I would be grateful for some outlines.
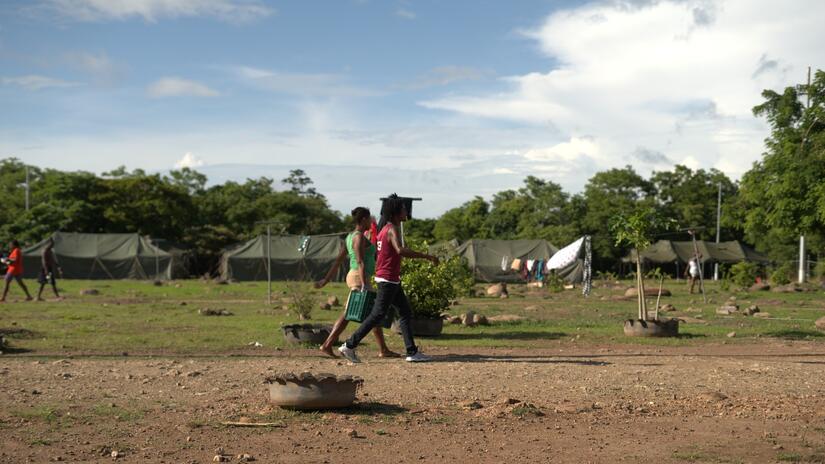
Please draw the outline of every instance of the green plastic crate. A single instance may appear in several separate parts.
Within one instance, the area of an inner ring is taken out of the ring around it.
[[[362,322],[367,318],[371,311],[376,297],[376,293],[371,291],[351,291],[348,298],[345,319],[349,321],[358,322]]]

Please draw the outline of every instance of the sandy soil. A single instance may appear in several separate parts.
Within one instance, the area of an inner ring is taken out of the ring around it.
[[[283,351],[256,357],[194,358],[35,358],[16,355],[0,357],[0,462],[212,462],[218,453],[235,463],[246,453],[259,462],[578,462],[825,462],[825,351],[820,344],[765,341],[757,345],[716,345],[681,348],[597,346],[557,350],[489,349],[431,349],[435,362],[420,365],[371,357],[371,347],[365,347],[361,365],[320,358],[310,351]],[[359,375],[366,381],[354,408],[336,412],[296,413],[269,406],[264,377],[280,371],[308,371]],[[274,422],[280,426],[264,428],[223,426],[222,421]]]

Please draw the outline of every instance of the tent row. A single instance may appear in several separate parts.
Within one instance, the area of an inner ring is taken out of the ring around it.
[[[172,279],[175,265],[175,255],[163,250],[148,238],[137,234],[94,234],[57,232],[52,235],[54,242],[54,252],[63,272],[63,277],[71,279]],[[36,278],[40,271],[42,250],[47,247],[48,238],[23,250],[24,260],[24,278]]]
[[[641,252],[641,257],[644,262],[660,264],[666,264],[673,263],[684,264],[693,259],[697,249],[702,263],[710,263],[731,264],[744,261],[760,263],[764,264],[770,262],[768,257],[737,241],[729,241],[717,243],[706,241],[696,241],[694,249],[694,241],[680,241],[660,240]],[[635,252],[631,252],[622,261],[631,262],[635,260]]]
[[[191,255],[185,247],[160,239],[153,239],[135,234],[91,234],[58,232],[52,235],[55,241],[54,251],[64,271],[64,277],[72,279],[167,279],[189,277]],[[262,235],[226,249],[220,259],[219,271],[222,278],[243,281],[265,281],[269,271],[273,280],[317,280],[323,277],[336,260],[343,245],[344,233],[308,236],[292,235],[267,237]],[[455,240],[432,247],[462,256],[479,282],[520,282],[522,277],[501,264],[504,258],[548,261],[554,257],[559,262],[558,248],[546,240],[482,240],[474,239],[461,243]],[[703,263],[770,262],[766,256],[737,241],[720,242],[697,241],[696,245]],[[644,263],[685,265],[694,255],[694,242],[661,240],[640,253]],[[563,261],[554,271],[566,281],[573,283],[581,282],[586,269],[584,248],[580,240],[562,249]],[[46,246],[46,240],[24,250],[25,278],[35,278],[39,272],[41,253]],[[348,270],[348,260],[344,260],[335,279],[342,281]],[[635,256],[631,252],[623,261],[632,262]],[[269,255],[271,260],[269,270],[266,262]]]

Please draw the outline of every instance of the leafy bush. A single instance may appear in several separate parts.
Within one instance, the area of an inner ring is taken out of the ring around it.
[[[813,273],[814,277],[821,279],[825,279],[825,260],[819,260],[815,266],[813,270]]]
[[[791,262],[786,262],[774,269],[770,276],[770,280],[773,284],[778,285],[786,285],[791,282],[791,278],[794,272],[794,268]]]
[[[419,259],[403,259],[402,264],[402,275],[403,287],[415,316],[427,318],[439,318],[443,312],[449,308],[452,300],[472,293],[474,281],[472,274],[464,262],[463,258],[457,255],[440,257],[440,262],[438,266],[434,266],[431,262]],[[408,242],[407,247],[419,250],[426,250],[426,244],[412,244]]]
[[[551,272],[546,275],[545,280],[546,285],[549,290],[554,293],[558,293],[563,291],[565,283],[563,279],[560,275],[555,272]]]
[[[317,302],[317,294],[314,290],[311,283],[297,282],[289,282],[286,284],[287,304],[289,310],[295,314],[301,320],[310,319],[312,311]]]
[[[671,278],[659,267],[655,267],[646,273],[645,278],[649,279],[653,279],[657,281],[663,278],[667,279]]]
[[[728,277],[731,282],[737,286],[747,288],[754,284],[758,273],[758,267],[755,263],[743,261],[732,265],[728,274]]]
[[[595,276],[596,279],[601,280],[607,282],[612,282],[620,280],[617,274],[609,271],[596,271]]]

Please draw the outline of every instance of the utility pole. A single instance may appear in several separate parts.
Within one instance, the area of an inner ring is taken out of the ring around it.
[[[28,165],[25,168],[26,179],[25,184],[25,210],[28,212],[30,208],[30,171]]]
[[[800,235],[799,256],[798,281],[801,284],[805,282],[807,275],[805,238],[804,235]],[[811,68],[809,65],[807,76],[807,85],[805,90],[806,96],[806,109],[810,109],[810,97],[811,75]],[[800,143],[804,144],[804,140]]]
[[[720,242],[720,229],[721,207],[722,185],[721,181],[718,184],[717,217],[716,234],[716,241],[717,247]],[[719,265],[717,261],[714,265],[714,281],[719,281]]]

